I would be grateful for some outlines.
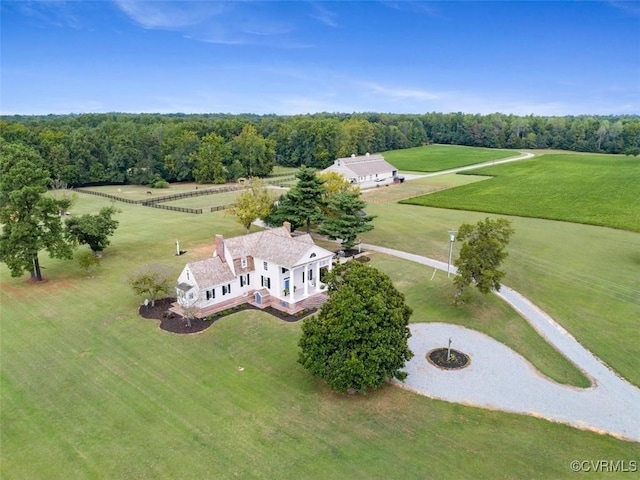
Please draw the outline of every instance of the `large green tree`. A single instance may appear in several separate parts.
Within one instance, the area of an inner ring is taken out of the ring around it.
[[[274,202],[275,198],[263,184],[258,177],[250,179],[249,188],[238,195],[235,205],[230,209],[231,213],[235,215],[239,223],[249,232],[252,223],[257,219],[264,219],[270,212]]]
[[[0,222],[3,226],[0,236],[0,260],[8,266],[12,276],[16,277],[28,271],[33,279],[41,282],[42,276],[38,254],[40,250],[46,249],[52,258],[72,258],[72,248],[65,238],[63,225],[59,213],[61,209],[60,202],[46,194],[50,179],[39,154],[33,149],[20,144],[0,142]]]
[[[404,296],[396,289],[387,275],[373,267],[353,261],[335,267],[327,276],[329,299],[322,307],[319,314],[305,319],[302,326],[302,335],[299,342],[299,362],[314,375],[325,380],[332,389],[341,392],[361,392],[379,387],[392,378],[403,380],[407,374],[401,370],[413,354],[408,346],[408,340],[411,335],[408,324],[412,311],[406,304]]]
[[[77,217],[73,217],[66,220],[67,232],[68,237],[73,243],[84,244],[88,245],[91,249],[95,256],[99,254],[111,243],[109,237],[112,236],[119,224],[118,220],[112,217],[119,211],[112,206],[102,208],[97,215],[87,214]]]
[[[366,207],[366,202],[359,198],[359,193],[355,192],[338,192],[330,198],[327,208],[328,213],[327,217],[320,227],[319,232],[326,235],[333,240],[340,239],[342,247],[346,249],[350,249],[355,245],[358,234],[374,229],[371,223],[375,217],[367,214],[362,210]]]
[[[501,218],[493,220],[487,217],[484,221],[480,221],[474,225],[470,224],[463,224],[459,227],[456,237],[462,244],[459,256],[454,263],[458,270],[458,272],[453,281],[456,286],[456,302],[460,301],[466,288],[473,282],[479,291],[485,294],[493,290],[499,291],[504,272],[499,267],[508,254],[505,250],[514,231],[509,220]]]
[[[316,174],[313,168],[302,167],[296,175],[298,181],[294,187],[285,195],[280,199],[276,208],[270,215],[267,222],[274,225],[280,224],[284,221],[290,221],[293,230],[302,225],[306,225],[306,230],[308,234],[312,223],[320,223],[323,219],[323,209],[325,205],[325,190],[323,186],[323,181]]]
[[[265,176],[269,174],[273,168],[275,157],[275,149],[273,141],[266,139],[259,134],[253,125],[245,125],[240,134],[235,137],[232,142],[233,150],[235,158],[241,163],[249,176]]]
[[[224,165],[230,160],[231,152],[230,146],[225,142],[224,138],[214,133],[210,133],[204,137],[198,150],[192,153],[191,157],[194,162],[194,177],[197,183],[214,183],[221,184],[227,182],[227,171]]]

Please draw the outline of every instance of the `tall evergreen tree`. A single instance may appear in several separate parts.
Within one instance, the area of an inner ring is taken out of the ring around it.
[[[315,173],[314,169],[307,167],[302,167],[296,175],[298,181],[294,187],[285,195],[280,200],[276,208],[269,216],[267,222],[273,225],[278,225],[285,221],[289,221],[294,229],[306,224],[306,230],[308,234],[312,223],[320,223],[323,219],[323,209],[325,205],[325,190],[323,186],[324,181],[319,178]]]
[[[60,213],[61,207],[60,202],[49,196],[45,195],[50,179],[39,154],[33,149],[20,144],[9,144],[0,142],[0,222],[3,226],[0,236],[0,260],[8,266],[12,276],[16,277],[27,271],[31,273],[33,280],[42,281],[41,269],[38,254],[40,250],[46,249],[52,258],[72,258],[72,247],[66,240]]]
[[[374,229],[371,223],[375,217],[366,214],[363,210],[367,203],[359,198],[359,193],[355,192],[338,192],[331,197],[328,204],[328,216],[321,226],[319,232],[328,236],[333,240],[340,239],[343,249],[350,249],[355,245],[358,234]]]

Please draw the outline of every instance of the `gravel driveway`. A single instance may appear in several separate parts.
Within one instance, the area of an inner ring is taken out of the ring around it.
[[[640,443],[640,389],[626,381],[583,346],[567,331],[546,313],[522,295],[507,286],[502,286],[501,291],[496,293],[530,323],[543,338],[577,366],[592,380],[592,387],[584,389],[558,384],[539,373],[528,361],[503,344],[479,332],[462,327],[443,323],[415,324],[410,325],[413,335],[409,342],[415,356],[406,366],[409,375],[402,386],[431,397],[481,407],[530,415],[568,424],[577,428],[597,431]],[[429,350],[447,346],[449,337],[453,339],[452,347],[470,355],[472,359],[469,367],[456,371],[444,371],[428,363],[424,356]],[[369,244],[362,244],[363,249],[377,251],[446,271],[447,264],[427,257]]]

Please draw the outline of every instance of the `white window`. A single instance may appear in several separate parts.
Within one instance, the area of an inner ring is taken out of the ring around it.
[[[240,287],[243,287],[250,284],[250,274],[247,273],[246,275],[241,275],[240,278]]]
[[[231,285],[229,284],[222,286],[222,295],[226,295],[231,293]]]
[[[263,268],[266,272],[268,269],[268,264],[265,260],[263,263]]]
[[[241,260],[241,266],[242,268],[246,268],[247,266],[247,259],[246,257],[242,257]]]
[[[261,276],[261,286],[269,289],[271,288],[271,284],[270,279],[269,277]]]
[[[206,292],[206,299],[208,300],[215,299],[215,287],[214,289],[208,290]]]

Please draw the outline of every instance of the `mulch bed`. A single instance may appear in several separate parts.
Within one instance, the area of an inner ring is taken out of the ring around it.
[[[261,309],[249,304],[243,304],[223,311],[205,318],[195,318],[191,320],[191,326],[189,326],[186,319],[168,310],[176,299],[170,297],[156,300],[154,307],[141,305],[139,308],[139,315],[148,319],[160,320],[160,328],[170,333],[183,334],[190,334],[202,332],[208,328],[218,320],[234,313],[250,309],[263,311],[272,315],[281,320],[288,322],[296,322],[316,312],[318,309],[307,309],[293,315],[285,313],[271,307]]]
[[[470,362],[469,356],[459,351],[452,349],[450,350],[451,357],[448,359],[448,348],[439,348],[430,351],[425,355],[428,361],[438,367],[444,369],[461,369],[467,367]]]

